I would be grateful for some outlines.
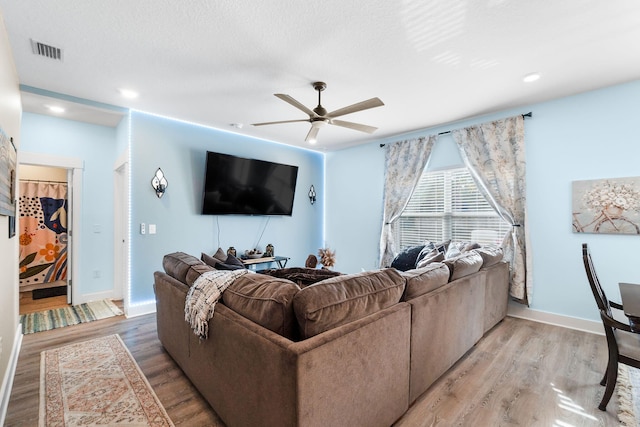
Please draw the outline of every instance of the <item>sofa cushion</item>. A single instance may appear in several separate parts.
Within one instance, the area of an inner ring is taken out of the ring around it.
[[[399,302],[405,287],[405,280],[398,271],[392,268],[387,269],[333,277],[304,288],[295,295],[293,303],[295,313],[301,333],[301,338],[305,339],[387,308]]]
[[[261,271],[261,273],[275,277],[282,278],[293,281],[301,287],[305,287],[323,280],[333,277],[341,275],[341,273],[327,269],[321,268],[323,269],[296,267],[287,268],[273,269]]]
[[[403,299],[409,300],[432,291],[448,283],[450,275],[448,266],[441,262],[434,262],[425,267],[406,271],[401,273],[406,280],[406,287]]]
[[[488,267],[498,263],[503,259],[503,250],[501,247],[493,246],[488,246],[480,248],[474,250],[482,257],[483,261],[482,269]]]
[[[238,279],[225,290],[222,297],[223,303],[232,310],[252,321],[280,335],[293,340],[298,339],[298,328],[292,305],[294,296],[300,289],[296,284],[290,281],[261,274],[246,274]]]
[[[174,252],[163,257],[163,268],[168,275],[190,286],[194,283],[194,282],[203,272],[212,270],[212,267],[205,264],[200,260],[193,256],[182,252]]]
[[[416,263],[418,256],[425,245],[419,245],[406,248],[396,255],[390,266],[400,271],[405,271],[410,269],[415,268]]]
[[[465,276],[478,272],[482,266],[483,263],[482,258],[478,253],[474,251],[466,252],[456,257],[449,259],[445,259],[444,263],[446,264],[450,271],[450,275],[449,282]]]

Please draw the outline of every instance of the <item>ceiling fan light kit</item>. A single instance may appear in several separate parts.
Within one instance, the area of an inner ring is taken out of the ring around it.
[[[315,82],[311,84],[318,93],[318,105],[312,110],[290,96],[285,94],[273,94],[277,97],[307,114],[309,119],[302,119],[257,123],[251,125],[258,126],[299,122],[308,122],[312,125],[304,141],[312,144],[316,142],[318,133],[320,129],[329,125],[333,125],[347,128],[371,134],[377,130],[376,127],[340,120],[336,120],[337,117],[385,105],[379,98],[372,98],[328,113],[326,109],[321,105],[321,92],[325,90],[327,85],[323,82]]]

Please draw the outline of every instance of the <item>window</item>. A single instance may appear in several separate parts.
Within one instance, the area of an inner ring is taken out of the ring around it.
[[[423,244],[427,241],[437,242],[450,239],[457,241],[473,241],[482,244],[500,244],[505,234],[510,231],[511,226],[498,215],[480,193],[467,168],[458,168],[435,171],[424,172],[407,206],[401,215],[395,228],[395,238],[400,250],[410,246]]]

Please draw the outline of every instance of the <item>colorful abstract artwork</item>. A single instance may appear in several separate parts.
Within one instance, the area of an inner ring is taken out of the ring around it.
[[[573,181],[573,231],[579,233],[620,234],[640,234],[640,177],[633,177],[629,178],[619,178],[595,180]]]
[[[19,202],[20,206],[19,231],[20,257],[19,267],[20,271],[19,277],[21,286],[42,284],[66,279],[67,269],[67,183],[21,182]]]

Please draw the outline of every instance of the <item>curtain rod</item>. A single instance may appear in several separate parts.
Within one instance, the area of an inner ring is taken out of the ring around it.
[[[49,181],[41,180],[23,179],[18,180],[21,182],[27,182],[46,183],[62,183],[66,184],[68,182],[64,181]]]
[[[528,112],[520,115],[524,118],[532,118],[532,112]],[[439,136],[447,134],[449,134],[453,131],[452,130],[448,130],[448,131],[439,132],[437,135]],[[380,144],[380,148],[384,147],[387,144]]]

